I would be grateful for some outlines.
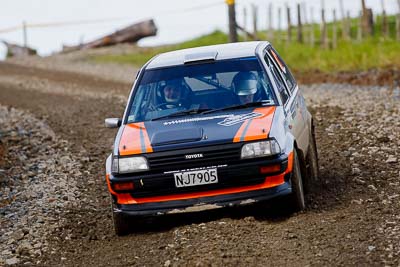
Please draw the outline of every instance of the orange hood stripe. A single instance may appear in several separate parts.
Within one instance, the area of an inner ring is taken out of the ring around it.
[[[145,153],[149,153],[153,152],[149,137],[146,130],[144,123],[140,122],[141,123],[135,123],[126,125],[124,129],[119,145],[119,152],[121,156],[127,155],[140,154]]]
[[[232,142],[238,142],[265,139],[267,138],[270,131],[274,113],[275,111],[275,107],[264,107],[262,108],[257,108],[252,112],[263,114],[260,117],[247,120],[243,123],[237,132]]]

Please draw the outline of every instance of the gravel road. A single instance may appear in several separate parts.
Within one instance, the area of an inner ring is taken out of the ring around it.
[[[49,266],[256,266],[276,265],[305,266],[381,265],[398,266],[400,261],[400,94],[399,88],[327,84],[302,86],[308,104],[317,121],[317,139],[322,181],[307,197],[308,207],[304,212],[288,215],[274,202],[237,208],[151,218],[138,224],[132,235],[121,237],[114,236],[109,208],[109,199],[104,180],[104,161],[110,151],[115,131],[103,128],[104,117],[121,117],[131,84],[113,73],[127,70],[114,67],[108,73],[115,78],[93,76],[88,72],[78,74],[70,69],[31,65],[0,63],[0,245],[0,265],[29,264]]]

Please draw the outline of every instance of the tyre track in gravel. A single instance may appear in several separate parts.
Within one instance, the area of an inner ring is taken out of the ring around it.
[[[85,92],[108,92],[106,87],[112,87],[115,94],[127,95],[131,85],[107,81],[105,86],[100,79],[73,73],[54,72],[49,74],[39,69],[22,67],[15,65],[0,64],[0,104],[28,110],[40,118],[44,118],[56,134],[72,143],[71,152],[86,150],[90,159],[86,167],[89,172],[86,178],[82,176],[86,197],[80,200],[83,206],[79,209],[64,211],[68,222],[54,233],[51,242],[56,249],[52,254],[44,255],[42,262],[49,266],[146,266],[241,265],[289,265],[293,266],[316,265],[373,265],[381,263],[396,264],[398,259],[387,260],[383,256],[385,247],[378,245],[384,243],[385,236],[376,233],[385,211],[376,206],[365,206],[354,203],[354,198],[374,199],[374,193],[355,182],[348,158],[341,155],[342,151],[348,151],[351,144],[343,141],[352,137],[345,131],[337,131],[330,136],[325,131],[335,122],[345,121],[343,109],[325,104],[316,105],[313,109],[317,119],[317,142],[320,155],[321,175],[325,181],[308,196],[311,205],[306,212],[290,216],[270,204],[255,205],[243,208],[228,209],[156,218],[137,225],[141,229],[125,237],[114,237],[109,211],[108,196],[104,182],[104,161],[110,150],[115,131],[103,128],[104,117],[120,117],[125,106],[118,97],[99,97],[88,95],[81,97],[76,94],[76,86],[70,89],[75,93],[68,95],[68,82],[74,83]],[[1,83],[1,76],[5,73],[8,78],[33,77],[44,79],[54,85],[61,84],[66,87],[60,94],[36,88],[23,83]],[[374,171],[366,166],[368,172]]]

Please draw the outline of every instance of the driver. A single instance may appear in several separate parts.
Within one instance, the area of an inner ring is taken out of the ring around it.
[[[183,94],[182,89],[178,80],[169,80],[171,81],[167,81],[166,85],[163,89],[164,97],[166,102],[172,104],[177,105],[181,99]]]
[[[189,92],[185,91],[187,89],[186,88],[181,79],[176,79],[172,80],[166,81],[166,84],[162,90],[162,92],[165,102],[165,108],[169,109],[170,108],[174,108],[184,106],[186,107],[188,103],[190,97]]]
[[[258,82],[256,76],[251,72],[240,72],[233,77],[232,85],[233,89],[236,95],[238,96],[240,104],[245,104],[250,103],[254,101],[256,101],[255,96],[258,90]]]

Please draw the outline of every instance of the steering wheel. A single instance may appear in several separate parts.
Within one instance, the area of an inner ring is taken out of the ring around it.
[[[167,107],[167,105],[170,106],[174,107],[174,108],[178,106],[176,104],[166,103],[162,103],[157,105],[153,108],[156,110],[161,110],[162,108],[160,107]]]

